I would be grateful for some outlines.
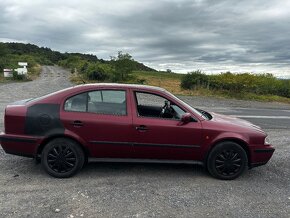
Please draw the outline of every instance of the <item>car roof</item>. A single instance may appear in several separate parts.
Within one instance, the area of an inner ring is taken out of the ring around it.
[[[143,89],[149,90],[162,91],[166,91],[165,89],[158,87],[146,85],[133,84],[129,84],[111,83],[92,83],[88,84],[83,84],[75,86],[75,88],[78,87],[86,87],[105,88],[126,88]]]
[[[36,101],[40,101],[44,99],[48,100],[55,101],[55,97],[57,97],[60,99],[68,95],[71,95],[72,93],[76,94],[76,93],[84,91],[88,91],[95,88],[106,89],[106,88],[111,89],[109,88],[116,89],[121,88],[125,89],[132,88],[137,89],[141,91],[153,91],[166,92],[166,90],[162,88],[151,86],[144,85],[130,84],[107,83],[93,83],[89,84],[85,84],[73,86],[68,88],[64,89],[54,92],[48,94],[34,99],[28,102],[33,103]]]

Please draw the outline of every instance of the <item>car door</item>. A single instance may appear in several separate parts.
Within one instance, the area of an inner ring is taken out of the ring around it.
[[[180,120],[181,115],[186,112],[184,109],[173,100],[159,93],[154,93],[132,90],[133,99],[133,125],[135,128],[135,134],[134,149],[136,158],[153,159],[185,160],[195,160],[199,158],[201,137],[202,131],[201,124],[198,120],[184,124]],[[163,105],[168,103],[171,102],[173,109],[179,113],[179,116],[175,117],[165,116],[166,118],[160,116]]]
[[[99,158],[131,158],[133,154],[132,137],[133,133],[131,111],[129,94],[127,90],[92,90],[69,97],[65,102],[63,110],[61,114],[61,118],[64,124],[67,134],[75,135],[83,140],[90,152],[91,156]]]

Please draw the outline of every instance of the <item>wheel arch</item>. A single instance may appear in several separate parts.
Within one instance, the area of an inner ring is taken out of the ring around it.
[[[230,138],[222,138],[216,141],[210,145],[208,150],[205,156],[204,161],[205,166],[206,166],[208,157],[213,148],[219,144],[225,142],[233,142],[239,145],[243,148],[247,155],[248,161],[248,166],[250,163],[250,151],[248,147],[248,143],[243,140],[239,138],[234,138],[228,137]]]
[[[90,153],[88,149],[88,148],[85,147],[83,142],[80,141],[82,140],[76,139],[76,138],[69,135],[61,134],[54,134],[56,135],[52,135],[48,137],[47,137],[43,140],[42,141],[37,148],[36,155],[37,158],[41,155],[42,151],[46,144],[53,140],[57,138],[64,138],[72,140],[78,144],[80,144],[79,145],[83,151],[86,159],[89,157]]]

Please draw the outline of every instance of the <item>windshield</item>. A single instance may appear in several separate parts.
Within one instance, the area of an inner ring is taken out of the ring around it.
[[[207,120],[209,120],[209,117],[207,116],[199,110],[196,109],[191,106],[174,95],[167,91],[164,91],[178,102],[185,105],[190,109],[191,109],[191,112],[195,114],[197,114]]]

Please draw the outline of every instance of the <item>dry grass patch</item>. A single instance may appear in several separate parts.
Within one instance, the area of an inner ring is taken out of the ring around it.
[[[135,84],[137,83],[147,85],[155,86],[163,88],[172,93],[176,95],[202,96],[207,96],[212,97],[234,99],[253,100],[267,102],[277,102],[290,103],[290,99],[288,98],[272,95],[259,95],[251,93],[234,93],[226,91],[220,90],[210,90],[205,88],[201,88],[194,90],[184,90],[180,88],[181,78],[185,75],[179,74],[163,72],[157,72],[151,71],[153,72],[143,71],[137,71],[132,73],[131,77],[132,78],[125,83],[131,83]],[[101,81],[96,81],[88,80],[83,78],[78,74],[72,74],[70,79],[72,83],[79,84],[83,84],[84,82],[89,83],[97,83]]]
[[[27,78],[29,80],[34,80],[38,78],[40,74],[41,70],[41,65],[37,64],[36,65],[30,68],[28,73]]]

